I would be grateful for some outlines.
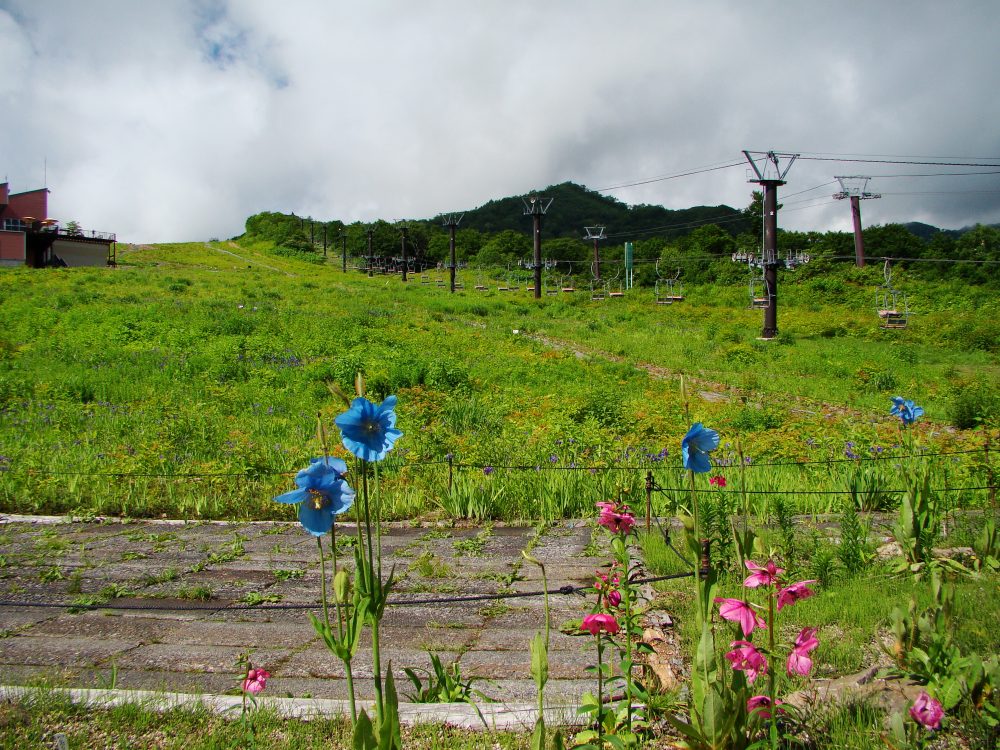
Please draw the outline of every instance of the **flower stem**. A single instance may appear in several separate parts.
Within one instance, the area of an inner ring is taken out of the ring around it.
[[[698,503],[695,484],[695,474],[693,470],[688,470],[691,499],[691,508],[694,521],[694,530],[696,538],[700,541],[701,537],[700,518]]]
[[[597,641],[598,661],[598,685],[597,708],[597,748],[603,748],[603,713],[604,709],[603,704],[603,644],[599,630],[596,636]]]
[[[376,600],[375,607],[380,607],[381,603],[377,601],[381,598],[381,576],[376,571],[374,565],[374,557],[368,475],[368,462],[361,459],[363,509],[365,524],[365,538],[367,549],[367,566],[368,588],[372,596]],[[376,613],[370,612],[370,624],[372,632],[372,648],[376,717],[380,726],[384,717],[384,706],[380,658],[379,617]]]
[[[336,522],[331,526],[331,543],[333,570],[332,573],[333,578],[335,581],[338,571],[337,551],[336,538]],[[342,639],[344,634],[343,629],[344,625],[340,600],[337,596],[335,590],[335,599],[336,617],[338,625],[338,635]],[[328,620],[326,625],[330,626]]]
[[[770,718],[771,728],[770,735],[773,749],[777,750],[777,709],[775,685],[775,666],[774,662],[775,654],[775,631],[776,627],[775,616],[775,591],[771,591],[768,600],[768,626],[769,656],[771,660],[768,670],[768,695],[770,702]]]
[[[382,574],[381,535],[382,510],[380,490],[379,471],[379,466],[376,462],[373,467],[374,475],[374,495],[376,530],[376,543],[377,571],[380,581]]]
[[[355,693],[353,683],[352,658],[349,651],[348,657],[344,660],[345,672],[351,712],[352,724],[356,722],[357,718]],[[338,636],[341,642],[344,643],[344,629],[345,625],[340,602],[335,593],[335,603],[338,626]],[[331,529],[331,541],[334,579],[338,571],[336,536],[336,522]],[[349,646],[353,647],[353,641],[358,635],[352,631],[352,642]],[[344,606],[348,606],[345,601]]]
[[[326,574],[325,571],[325,560],[322,548],[322,537],[318,536],[316,538],[321,567],[321,593],[324,617],[325,622],[328,628],[330,627]]]

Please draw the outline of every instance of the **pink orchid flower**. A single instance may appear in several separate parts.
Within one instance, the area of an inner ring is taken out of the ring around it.
[[[944,711],[942,705],[925,691],[923,691],[918,696],[909,710],[911,717],[918,723],[926,728],[934,730],[940,729]]]
[[[769,586],[774,584],[780,574],[784,572],[784,569],[778,568],[772,560],[768,560],[765,566],[761,567],[751,560],[746,560],[745,565],[748,570],[752,571],[752,575],[746,578],[743,585],[750,588],[755,588],[761,586]]]
[[[772,716],[770,710],[771,705],[771,701],[769,697],[764,695],[758,695],[750,698],[747,702],[747,711],[752,714],[756,711],[756,715],[763,719],[768,719]],[[783,711],[780,707],[783,701],[776,700],[774,705],[778,706],[778,712]]]
[[[722,488],[726,487],[727,483],[725,477],[720,475],[709,477],[709,485],[716,486]]]
[[[727,621],[739,622],[745,636],[749,636],[755,628],[762,628],[766,629],[767,625],[761,616],[755,611],[751,605],[743,600],[717,597],[714,601],[720,605],[719,615]]]
[[[266,670],[258,668],[250,668],[248,673],[242,684],[242,688],[245,692],[257,695],[265,689],[267,680],[271,675]]]
[[[635,517],[629,514],[611,511],[603,511],[598,518],[598,524],[604,526],[614,533],[628,534],[632,529],[635,523]]]
[[[810,652],[818,647],[819,641],[815,638],[816,628],[806,628],[801,630],[789,655],[786,666],[786,670],[789,675],[797,674],[801,676],[807,676],[811,670],[813,662],[809,656]]]
[[[807,584],[816,583],[816,580],[807,580],[792,584],[782,589],[778,595],[777,609],[780,611],[784,606],[788,606],[793,604],[800,600],[808,598],[816,594],[812,589],[808,588]]]
[[[613,635],[619,631],[619,624],[613,615],[602,613],[588,615],[584,617],[581,626],[581,630],[590,632],[593,635],[598,636],[602,631]]]
[[[734,670],[745,671],[748,684],[753,684],[757,677],[767,671],[767,661],[765,656],[757,650],[753,644],[747,641],[739,640],[731,643],[733,650],[725,654],[725,658],[730,661]]]

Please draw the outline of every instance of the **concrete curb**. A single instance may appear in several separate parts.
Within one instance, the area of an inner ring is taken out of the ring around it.
[[[239,718],[243,704],[242,696],[130,690],[24,687],[20,686],[0,686],[0,701],[12,701],[40,695],[56,695],[90,708],[107,708],[125,705],[139,705],[149,710],[160,712],[176,708],[204,707],[215,714]],[[482,720],[473,705],[465,703],[420,704],[399,703],[399,713],[401,724],[439,723],[468,730],[532,731],[537,717],[537,705],[526,703],[477,703]],[[260,709],[272,710],[287,719],[311,720],[321,718],[348,717],[351,710],[347,700],[294,698],[263,696],[256,698]],[[545,721],[548,726],[580,725],[575,705],[545,708]],[[358,700],[357,707],[372,713],[374,705],[372,701]]]

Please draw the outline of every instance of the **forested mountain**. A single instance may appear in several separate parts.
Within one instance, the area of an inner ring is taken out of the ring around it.
[[[709,223],[715,223],[733,235],[749,230],[750,226],[742,211],[723,205],[711,207],[703,206],[674,210],[655,205],[642,205],[630,206],[616,199],[571,182],[565,182],[532,193],[542,198],[553,201],[543,221],[543,232],[546,237],[578,238],[585,236],[584,226],[605,226],[607,234],[622,235],[639,235],[654,234],[659,237],[674,238],[686,234],[694,227]],[[529,194],[493,200],[477,208],[466,211],[461,226],[490,234],[507,230],[522,232],[531,230],[531,218],[524,215],[524,204],[522,198],[528,198]]]
[[[682,268],[686,280],[725,279],[745,276],[747,270],[729,259],[738,250],[753,252],[760,247],[761,193],[755,192],[747,208],[738,210],[725,205],[674,210],[648,205],[631,206],[573,183],[561,183],[536,192],[538,198],[553,200],[542,224],[542,259],[556,263],[559,274],[592,275],[593,244],[583,239],[586,227],[605,226],[607,239],[602,243],[601,258],[611,273],[622,264],[625,240],[633,242],[637,285],[651,285],[662,272],[673,273]],[[273,253],[292,254],[321,264],[329,255],[347,264],[346,258],[400,258],[405,252],[411,268],[425,268],[448,263],[449,235],[439,216],[393,224],[382,220],[346,224],[340,220],[319,221],[310,217],[264,212],[246,219],[246,240],[270,243]],[[957,230],[942,230],[924,223],[871,225],[864,229],[865,251],[871,265],[890,258],[894,266],[925,277],[955,277],[972,283],[1000,283],[993,269],[1000,260],[1000,228],[982,225]],[[456,258],[459,263],[480,268],[523,268],[532,261],[531,217],[526,215],[522,196],[494,200],[466,212],[456,234]],[[778,228],[778,253],[811,256],[810,272],[820,272],[831,263],[854,263],[854,237],[850,232],[788,231]]]

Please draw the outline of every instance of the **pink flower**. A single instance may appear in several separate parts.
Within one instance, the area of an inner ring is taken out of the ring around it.
[[[729,621],[739,622],[745,636],[749,636],[755,628],[767,628],[766,624],[762,617],[755,611],[749,603],[738,599],[724,598],[715,598],[715,602],[721,604],[719,613],[722,618]]]
[[[813,662],[808,653],[818,647],[819,643],[815,636],[816,628],[802,628],[789,655],[786,666],[786,670],[789,675],[797,674],[801,676],[807,676],[811,670]]]
[[[603,511],[598,519],[598,524],[604,526],[614,533],[628,534],[631,530],[635,523],[634,517],[627,513],[621,513],[610,511]]]
[[[611,570],[611,575],[597,570],[594,588],[599,592],[604,592],[603,599],[608,605],[613,608],[619,606],[622,597],[618,587],[620,582],[620,578],[614,571],[614,565]]]
[[[601,511],[598,519],[598,523],[615,533],[628,534],[631,530],[635,523],[634,515],[633,517],[627,504],[619,503],[605,502],[596,502],[596,507]]]
[[[251,668],[248,673],[242,684],[242,689],[246,692],[250,693],[254,695],[258,694],[265,689],[267,680],[271,675],[266,670]]]
[[[709,484],[722,488],[726,486],[727,483],[725,477],[720,475],[709,477]]]
[[[770,710],[771,704],[770,697],[763,695],[758,695],[750,698],[747,702],[747,711],[752,714],[756,711],[756,715],[763,719],[769,719],[771,715]],[[778,712],[784,711],[780,707],[782,701],[778,700],[774,703],[779,707]]]
[[[918,696],[909,710],[910,715],[916,722],[929,729],[938,730],[941,726],[941,721],[944,715],[944,711],[941,704],[933,698],[925,691],[922,691]]]
[[[769,586],[774,584],[780,574],[784,572],[784,569],[778,568],[772,560],[768,560],[765,566],[761,567],[751,560],[745,560],[745,567],[754,573],[745,579],[744,584],[745,587],[755,588],[761,586]]]
[[[593,635],[598,635],[603,631],[613,635],[619,631],[619,625],[613,615],[602,613],[588,615],[584,617],[581,626],[581,630],[588,631]]]
[[[778,597],[777,609],[780,611],[783,607],[793,604],[798,601],[812,596],[816,593],[807,587],[807,584],[815,583],[815,580],[808,580],[792,584],[784,588],[779,592]]]
[[[725,654],[725,658],[730,661],[734,670],[745,671],[748,684],[752,684],[759,675],[767,672],[767,658],[757,650],[751,642],[739,640],[731,643],[733,650]]]

